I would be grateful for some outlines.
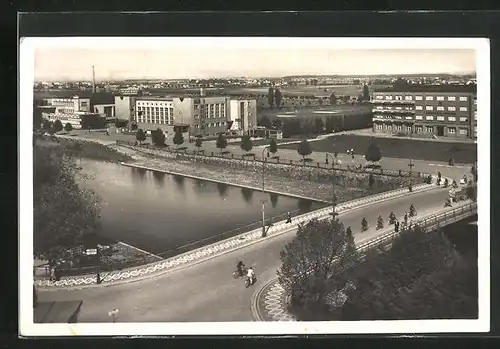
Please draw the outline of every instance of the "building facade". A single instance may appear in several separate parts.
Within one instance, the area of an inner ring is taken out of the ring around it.
[[[407,91],[380,91],[374,92],[372,100],[373,108],[373,132],[396,133],[412,133],[418,135],[426,135],[442,137],[465,138],[474,138],[475,134],[473,125],[474,121],[475,93],[465,89],[452,92],[444,90],[440,91],[422,89]]]
[[[135,100],[135,105],[134,109],[135,113],[134,119],[136,122],[138,127],[146,131],[150,131],[158,129],[158,128],[162,130],[167,134],[173,133],[174,121],[173,102],[172,98],[162,97],[137,97]]]
[[[257,124],[257,101],[253,99],[231,99],[230,102],[229,121],[232,122],[230,130],[234,131],[245,132],[256,128]]]

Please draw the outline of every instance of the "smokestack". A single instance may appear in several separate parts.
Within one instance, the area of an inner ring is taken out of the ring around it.
[[[93,94],[97,93],[96,92],[95,83],[95,73],[94,66],[92,66],[92,75],[93,73],[92,88]]]

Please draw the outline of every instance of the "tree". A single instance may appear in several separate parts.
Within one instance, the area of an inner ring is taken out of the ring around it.
[[[182,132],[178,127],[174,132],[173,143],[178,147],[184,143],[184,138]]]
[[[352,235],[347,234],[342,223],[338,220],[321,220],[314,219],[303,225],[299,225],[296,235],[293,241],[287,244],[280,254],[281,266],[278,272],[279,283],[292,295],[292,304],[306,306],[312,303],[321,304],[329,292],[339,290],[345,286],[345,279],[332,277],[348,266],[357,262],[358,256],[355,249],[355,243]]]
[[[380,161],[380,160],[382,157],[381,151],[374,141],[372,141],[372,142],[365,153],[365,159],[368,161],[372,162],[372,163]]]
[[[275,89],[274,97],[275,103],[275,105],[279,108],[281,107],[282,99],[282,95],[279,89]]]
[[[477,182],[478,176],[477,170],[477,166],[475,165],[474,164],[471,168],[471,174],[473,175],[474,181],[475,182]]]
[[[48,131],[52,129],[52,123],[48,120],[44,120],[42,124],[42,126],[43,130]]]
[[[142,142],[146,140],[146,135],[145,133],[142,129],[138,129],[136,133],[136,137],[137,141],[139,141],[140,144],[142,144]]]
[[[270,129],[272,125],[270,120],[269,117],[265,116],[259,119],[258,124],[258,125],[267,128],[265,129]]]
[[[297,151],[303,158],[303,162],[305,165],[305,157],[311,154],[312,152],[312,150],[309,142],[305,139],[299,143]]]
[[[98,231],[100,222],[100,199],[93,191],[80,188],[76,180],[78,174],[73,157],[68,152],[64,152],[59,146],[43,146],[35,143],[33,162],[34,176],[33,197],[34,211],[33,216],[34,222],[33,239],[34,257],[48,261],[51,266],[61,259],[72,258],[67,250],[72,250],[82,244],[85,237]]]
[[[38,130],[41,128],[44,121],[43,122],[42,114],[41,110],[38,107],[34,101],[33,103],[33,130]]]
[[[332,105],[336,105],[337,103],[337,98],[334,92],[333,91],[329,98],[330,104]]]
[[[363,87],[363,92],[362,96],[364,101],[370,101],[370,93],[368,85],[365,84]]]
[[[247,152],[251,151],[251,150],[253,146],[252,139],[251,141],[250,136],[246,135],[244,135],[241,140],[241,144],[240,145],[241,149]]]
[[[162,147],[165,146],[165,135],[163,131],[159,128],[155,130],[154,130],[151,135],[152,142],[154,145]]]
[[[271,86],[268,91],[268,101],[270,108],[273,108],[274,104],[274,90]]]
[[[278,148],[277,143],[275,138],[271,138],[269,146],[269,150],[273,155],[274,156],[278,150]]]
[[[223,148],[224,150],[227,146],[227,140],[223,133],[219,133],[218,137],[216,141],[216,147],[221,150],[220,151],[222,154]]]
[[[54,121],[53,128],[55,132],[58,132],[63,130],[63,126],[61,121],[58,119]]]
[[[203,140],[201,137],[202,136],[197,136],[195,141],[195,145],[198,149],[198,151],[200,151],[202,146]]]
[[[65,124],[64,129],[65,131],[69,133],[70,132],[74,129],[73,128],[72,126],[69,122]]]

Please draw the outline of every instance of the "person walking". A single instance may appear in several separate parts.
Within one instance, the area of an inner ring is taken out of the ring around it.
[[[292,223],[291,216],[290,212],[287,212],[287,217],[286,224]]]

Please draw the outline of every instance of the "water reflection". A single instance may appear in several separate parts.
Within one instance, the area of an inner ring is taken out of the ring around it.
[[[216,185],[220,196],[221,198],[225,198],[227,196],[227,192],[229,187],[227,184],[221,183],[217,183]]]
[[[300,213],[304,213],[310,211],[311,207],[313,202],[309,200],[303,199],[299,199],[298,204],[298,208],[300,212]]]
[[[156,171],[153,172],[153,176],[155,183],[156,183],[158,188],[162,188],[164,186],[165,178],[165,173]]]
[[[277,207],[278,199],[278,195],[274,193],[270,193],[270,199],[272,207],[272,208],[276,208]]]
[[[255,192],[251,189],[245,187],[241,189],[241,192],[244,199],[247,203],[251,204],[253,196],[253,192]]]
[[[229,185],[158,173],[151,173],[147,170],[129,168],[118,164],[88,161],[83,169],[85,173],[93,173],[95,178],[89,180],[84,184],[101,196],[105,203],[102,210],[101,230],[103,235],[107,238],[124,242],[153,253],[159,253],[187,243],[208,238],[232,230],[237,227],[257,222],[261,219],[261,200],[267,200],[266,209],[266,218],[279,216],[296,210],[299,201],[294,198]],[[304,201],[299,204],[304,209],[317,209],[325,205]]]
[[[184,183],[185,177],[176,175],[174,175],[173,178],[176,183],[177,183],[179,188],[182,189],[184,188]]]

